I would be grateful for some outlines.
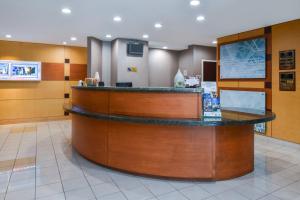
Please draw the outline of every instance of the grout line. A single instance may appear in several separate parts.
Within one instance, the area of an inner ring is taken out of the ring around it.
[[[83,173],[84,178],[88,184],[88,185],[92,192],[93,196],[97,199],[97,197],[92,188],[92,187],[89,182],[84,172],[83,171],[82,167],[79,161],[77,155],[79,154],[75,153],[75,156],[74,156],[78,164],[79,168],[80,168],[82,173]],[[62,131],[63,129],[63,134],[66,140],[68,140],[69,143],[70,141],[70,140],[65,134],[65,130],[63,127]],[[71,146],[71,150],[73,151],[72,144],[70,144]],[[59,125],[60,127],[61,129],[61,125]],[[73,152],[71,153],[73,154]]]
[[[60,179],[60,183],[62,187],[64,196],[65,200],[66,198],[66,197],[63,184],[62,185],[62,180],[60,171],[58,163],[55,149],[53,144],[53,140],[51,128],[49,125],[49,122],[47,122],[47,124],[48,128],[51,141],[52,146],[54,153],[54,155],[57,166]],[[55,123],[57,123],[56,121]]]
[[[36,139],[35,146],[35,200],[36,198],[36,193],[37,191],[36,192],[37,184],[37,148],[38,140],[37,142],[38,136],[37,137],[38,132],[38,128],[36,123],[35,125],[36,129],[35,134],[35,141]]]
[[[11,179],[12,176],[14,172],[13,170],[15,166],[17,158],[18,155],[20,150],[20,146],[22,142],[24,131],[24,124],[23,127],[22,133],[19,139],[20,140],[19,143],[17,152],[15,157],[14,162],[12,169],[12,171],[10,173],[9,180],[8,178],[8,183],[6,188],[5,197],[4,199],[6,199],[6,198],[8,191],[9,186]]]

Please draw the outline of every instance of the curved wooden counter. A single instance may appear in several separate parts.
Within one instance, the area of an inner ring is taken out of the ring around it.
[[[72,91],[73,97],[73,105],[64,109],[72,113],[72,144],[77,151],[88,159],[105,166],[133,173],[171,178],[188,179],[198,179],[221,180],[237,177],[253,171],[254,163],[254,143],[253,124],[274,119],[275,117],[271,112],[264,115],[253,115],[226,111],[222,112],[223,117],[219,119],[208,120],[200,118],[201,112],[201,92],[197,90],[155,89],[145,89],[95,88],[74,87]]]

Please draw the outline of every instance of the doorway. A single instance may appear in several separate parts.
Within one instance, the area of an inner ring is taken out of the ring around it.
[[[216,82],[216,61],[214,60],[202,60],[202,81],[205,82]]]

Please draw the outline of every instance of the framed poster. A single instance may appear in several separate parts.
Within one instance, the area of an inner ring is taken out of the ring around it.
[[[279,69],[282,70],[288,70],[295,69],[295,50],[288,50],[284,51],[280,51],[279,54]]]
[[[280,72],[279,74],[279,78],[280,82],[279,83],[280,91],[296,91],[296,73],[293,71],[289,72]]]
[[[254,131],[259,134],[264,134],[262,135],[266,134],[266,126],[267,128],[266,123],[257,123],[259,124],[255,124],[254,127]]]
[[[9,63],[4,61],[0,61],[0,80],[5,80],[9,79]]]
[[[235,90],[231,90],[221,89],[220,91],[221,107],[223,110],[227,110],[240,111],[245,113],[260,114],[265,114],[266,108],[266,93],[263,91],[251,91]]]
[[[12,61],[6,60],[8,61],[0,61],[0,80],[11,81],[40,81],[41,79],[41,62],[21,61]]]
[[[220,47],[220,80],[227,79],[264,79],[266,76],[266,40],[263,36],[259,38],[257,38],[246,40],[236,42],[222,45]]]

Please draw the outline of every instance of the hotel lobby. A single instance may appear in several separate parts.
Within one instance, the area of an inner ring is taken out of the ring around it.
[[[0,200],[300,200],[300,103],[300,80],[296,72],[300,72],[300,0],[255,0],[250,1],[226,0],[165,0],[161,1],[131,0],[91,1],[69,0],[54,1],[14,0],[0,0]]]

